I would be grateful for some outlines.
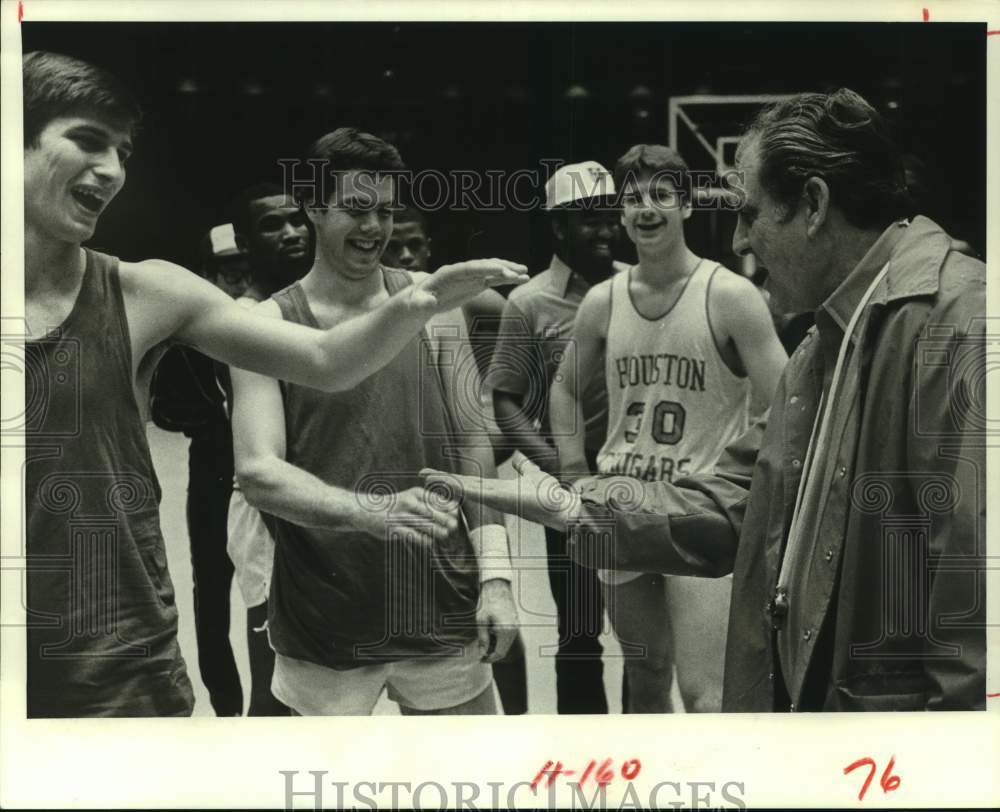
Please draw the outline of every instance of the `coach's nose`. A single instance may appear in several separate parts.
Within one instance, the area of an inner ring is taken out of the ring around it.
[[[751,252],[748,230],[743,219],[742,214],[738,218],[736,228],[733,235],[732,242],[732,252],[738,256],[745,256]]]

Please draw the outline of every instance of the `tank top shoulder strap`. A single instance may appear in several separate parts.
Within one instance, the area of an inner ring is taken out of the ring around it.
[[[403,270],[390,268],[382,266],[382,271],[387,291],[390,296],[412,284],[412,279],[409,273]]]
[[[673,309],[675,318],[681,314],[685,314],[682,318],[693,319],[696,324],[709,325],[708,308],[708,294],[712,279],[717,269],[721,266],[710,260],[701,258],[691,275],[677,304]]]
[[[689,279],[682,297],[694,302],[700,302],[704,296],[709,284],[710,280],[718,266],[717,264],[707,259],[701,258],[691,275]]]
[[[116,310],[123,310],[123,299],[120,287],[118,258],[85,248],[85,270],[77,300],[67,324],[72,320],[91,321],[95,314],[95,305],[101,305],[96,312],[109,313],[109,303]],[[119,315],[115,313],[111,321],[119,322]],[[121,308],[115,307],[121,303]]]
[[[631,308],[631,301],[629,289],[631,275],[634,265],[629,267],[614,275],[611,279],[609,317],[609,326],[623,324],[632,314],[628,312]]]
[[[273,294],[272,298],[278,306],[284,320],[316,328],[319,326],[310,307],[299,280],[289,286]]]
[[[715,333],[711,317],[709,296],[710,297],[715,278],[718,273],[725,273],[730,272],[721,263],[702,260],[703,267],[701,270],[706,271],[703,277],[704,281],[703,305],[704,318],[709,327],[714,339]]]
[[[86,270],[78,300],[71,317],[74,322],[68,332],[80,336],[97,334],[111,339],[104,344],[108,351],[119,357],[114,360],[120,362],[128,380],[132,379],[132,349],[123,292],[121,287],[119,258],[86,248]]]

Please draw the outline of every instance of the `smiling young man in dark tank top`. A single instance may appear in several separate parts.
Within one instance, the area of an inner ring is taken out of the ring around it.
[[[190,345],[223,362],[327,390],[348,389],[391,360],[434,314],[457,307],[490,284],[523,281],[522,267],[494,259],[446,267],[355,321],[324,332],[253,315],[206,281],[162,260],[128,263],[81,246],[93,236],[100,215],[122,187],[139,108],[117,78],[82,61],[37,51],[23,57],[26,352],[26,375],[27,711],[29,717],[188,715],[193,709],[192,690],[177,642],[177,613],[158,517],[159,488],[145,436],[144,414],[150,374],[168,340]],[[427,512],[446,531],[455,526],[455,515]]]
[[[495,471],[488,438],[458,420],[479,412],[478,381],[460,309],[433,321],[423,339],[413,339],[392,362],[349,392],[323,393],[234,370],[234,439],[237,476],[248,501],[262,512],[277,542],[269,603],[269,635],[276,657],[272,689],[277,698],[302,715],[369,715],[384,690],[406,714],[495,714],[490,664],[503,656],[516,635],[517,615],[511,592],[506,533],[501,515],[491,510],[467,514],[467,522],[441,538],[429,534],[419,470],[428,465],[459,473]],[[260,313],[288,322],[326,328],[372,310],[397,292],[426,279],[426,274],[386,268],[379,262],[393,229],[394,174],[405,169],[397,150],[377,137],[344,127],[320,138],[310,149],[309,160],[322,160],[334,170],[333,187],[303,204],[315,235],[315,261],[306,276],[259,306]]]

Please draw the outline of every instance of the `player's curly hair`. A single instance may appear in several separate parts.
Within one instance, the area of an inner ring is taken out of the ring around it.
[[[39,136],[50,121],[58,117],[82,113],[99,114],[122,124],[134,133],[141,118],[141,110],[134,96],[124,83],[111,73],[78,59],[50,52],[35,51],[24,54],[22,62],[24,122],[24,148],[37,146]]]
[[[750,143],[759,146],[760,181],[764,189],[784,207],[789,218],[795,210],[805,182],[811,177],[823,178],[830,190],[831,201],[853,226],[868,229],[882,229],[907,214],[910,206],[901,156],[892,141],[885,120],[867,101],[854,91],[842,88],[830,94],[803,93],[763,108],[749,126],[739,150],[743,152]]]

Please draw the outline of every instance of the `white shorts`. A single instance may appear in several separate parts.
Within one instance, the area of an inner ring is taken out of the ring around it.
[[[599,569],[598,574],[599,580],[603,583],[609,585],[617,585],[630,582],[642,576],[645,573],[622,570],[617,570]]]
[[[272,687],[273,696],[303,716],[370,715],[385,688],[391,700],[414,710],[429,711],[454,707],[474,699],[491,686],[493,677],[491,666],[481,661],[481,653],[476,641],[466,645],[464,654],[457,656],[422,657],[344,670],[338,670],[289,657],[276,653]]]

